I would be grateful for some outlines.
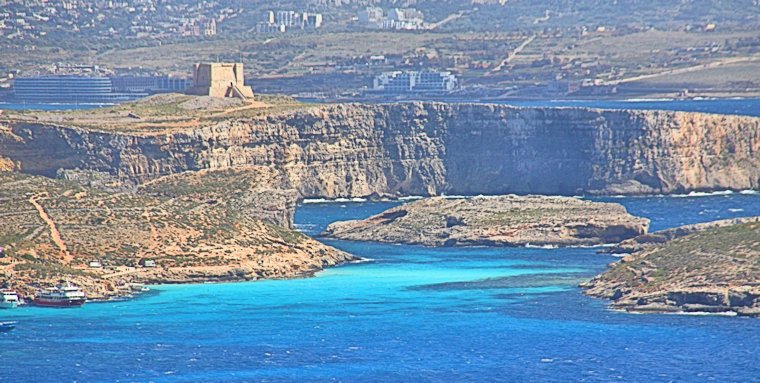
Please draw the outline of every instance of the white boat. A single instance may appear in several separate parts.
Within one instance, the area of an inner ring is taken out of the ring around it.
[[[12,330],[16,327],[17,322],[13,321],[15,322],[0,322],[0,333],[4,332],[8,332]]]
[[[0,308],[7,309],[12,308],[16,308],[20,304],[20,300],[17,293],[10,289],[0,289]]]
[[[42,290],[38,292],[33,301],[34,305],[49,307],[78,307],[83,305],[86,300],[86,294],[79,288],[69,283],[67,283],[55,287]]]
[[[138,283],[133,283],[129,285],[131,286],[130,287],[133,292],[141,293],[150,291],[150,289],[142,284]]]

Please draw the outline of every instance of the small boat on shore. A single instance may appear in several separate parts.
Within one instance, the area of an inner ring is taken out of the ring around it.
[[[20,303],[20,300],[17,293],[13,290],[9,289],[0,289],[0,309],[10,309],[18,307]]]
[[[78,307],[83,305],[86,300],[86,295],[80,288],[69,283],[51,288],[44,289],[37,293],[32,302],[37,306],[50,307]]]
[[[0,333],[7,332],[8,332],[14,329],[17,322],[0,322]]]
[[[150,291],[150,289],[142,284],[138,283],[132,283],[130,286],[130,287],[132,291],[138,293],[142,293]]]

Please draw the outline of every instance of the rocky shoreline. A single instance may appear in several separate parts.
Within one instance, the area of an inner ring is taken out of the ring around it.
[[[284,190],[271,189],[266,182],[268,174],[266,170],[252,168],[237,171],[185,173],[144,185],[137,191],[111,192],[82,186],[78,183],[0,171],[0,203],[3,207],[0,229],[0,246],[4,247],[0,261],[0,283],[15,289],[25,297],[33,296],[39,288],[55,285],[60,280],[66,280],[83,288],[91,299],[107,299],[131,294],[129,286],[134,283],[165,284],[291,278],[311,275],[324,268],[356,260],[354,256],[317,241],[292,229],[292,215],[295,204],[295,194]]]
[[[406,195],[476,194],[612,194],[643,195],[722,190],[758,189],[760,177],[760,118],[682,112],[606,110],[583,108],[524,108],[501,105],[422,102],[369,105],[356,104],[306,105],[289,101],[282,105],[214,106],[188,96],[162,95],[132,103],[90,111],[54,112],[9,112],[0,117],[0,201],[6,210],[1,212],[0,243],[7,251],[0,259],[0,279],[25,294],[64,278],[85,287],[95,300],[121,296],[129,283],[193,283],[302,277],[357,258],[294,231],[292,221],[297,200],[305,198],[382,198]],[[324,233],[329,237],[435,246],[595,246],[620,242],[609,251],[630,254],[613,268],[584,285],[590,295],[613,299],[612,307],[636,312],[727,312],[752,316],[760,298],[755,283],[760,276],[746,261],[755,257],[756,221],[695,225],[647,235],[648,220],[629,215],[622,206],[563,197],[502,196],[459,199],[431,198],[409,203],[364,220],[334,223]],[[143,260],[155,261],[156,267],[141,266]],[[741,230],[748,239],[735,238]]]
[[[398,243],[439,247],[445,246],[595,246],[619,242],[646,233],[649,225],[649,220],[629,215],[622,205],[589,201],[566,197],[526,196],[504,196],[478,197],[455,199],[437,197],[414,201],[391,209],[363,220],[336,222],[329,225],[322,235],[327,237],[346,240]]]
[[[611,308],[628,312],[647,313],[704,313],[760,317],[760,223],[760,216],[741,219],[725,220],[685,226],[644,235],[624,242],[608,251],[629,254],[611,265],[609,270],[580,285],[587,295],[611,300]]]
[[[352,256],[343,260],[337,260],[333,263],[324,264],[321,268],[304,271],[289,275],[268,275],[260,277],[250,277],[237,275],[236,271],[238,268],[229,269],[225,272],[223,271],[217,275],[212,275],[196,272],[192,277],[182,278],[167,278],[148,273],[141,275],[136,273],[134,278],[130,278],[133,282],[127,283],[123,281],[120,289],[107,291],[104,295],[103,291],[94,290],[96,295],[88,294],[87,302],[102,303],[130,299],[141,296],[145,292],[130,290],[126,288],[134,284],[155,286],[166,285],[181,285],[249,282],[269,280],[287,280],[313,278],[318,273],[329,267],[368,262],[369,260],[360,257]],[[84,286],[92,285],[85,281]],[[173,273],[169,269],[168,273]]]

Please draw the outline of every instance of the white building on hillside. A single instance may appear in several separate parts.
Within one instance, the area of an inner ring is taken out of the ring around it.
[[[392,72],[385,72],[375,78],[373,85],[373,90],[380,92],[397,94],[402,93],[442,93],[449,92],[457,88],[458,82],[457,77],[450,72],[444,71],[394,71]]]

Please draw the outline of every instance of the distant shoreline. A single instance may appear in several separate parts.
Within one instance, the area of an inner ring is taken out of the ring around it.
[[[566,196],[579,199],[598,198],[694,198],[718,196],[733,195],[756,195],[760,194],[760,190],[745,189],[743,190],[719,190],[707,192],[697,192],[693,191],[689,193],[683,194],[676,193],[672,194],[653,194],[631,195],[582,195]],[[323,198],[306,198],[299,201],[297,205],[314,204],[336,204],[372,202],[386,202],[390,203],[407,202],[427,198],[426,196],[411,196],[385,196],[380,198],[366,197],[340,198],[331,199]],[[468,198],[488,196],[489,195],[441,195],[436,197],[440,197],[446,199],[466,199]]]
[[[564,99],[560,98],[547,99],[522,97],[518,98],[480,98],[476,97],[464,98],[426,97],[422,96],[405,98],[364,98],[360,97],[341,99],[296,98],[299,102],[322,104],[356,103],[373,104],[426,102],[487,104],[506,105],[518,107],[583,108],[621,110],[627,109],[636,110],[659,110],[708,113],[730,115],[760,116],[760,97],[698,97],[681,99],[677,98],[575,98]],[[65,110],[85,110],[113,106],[119,104],[105,103],[20,103],[5,99],[0,99],[0,109],[15,110],[44,110],[48,111]]]

